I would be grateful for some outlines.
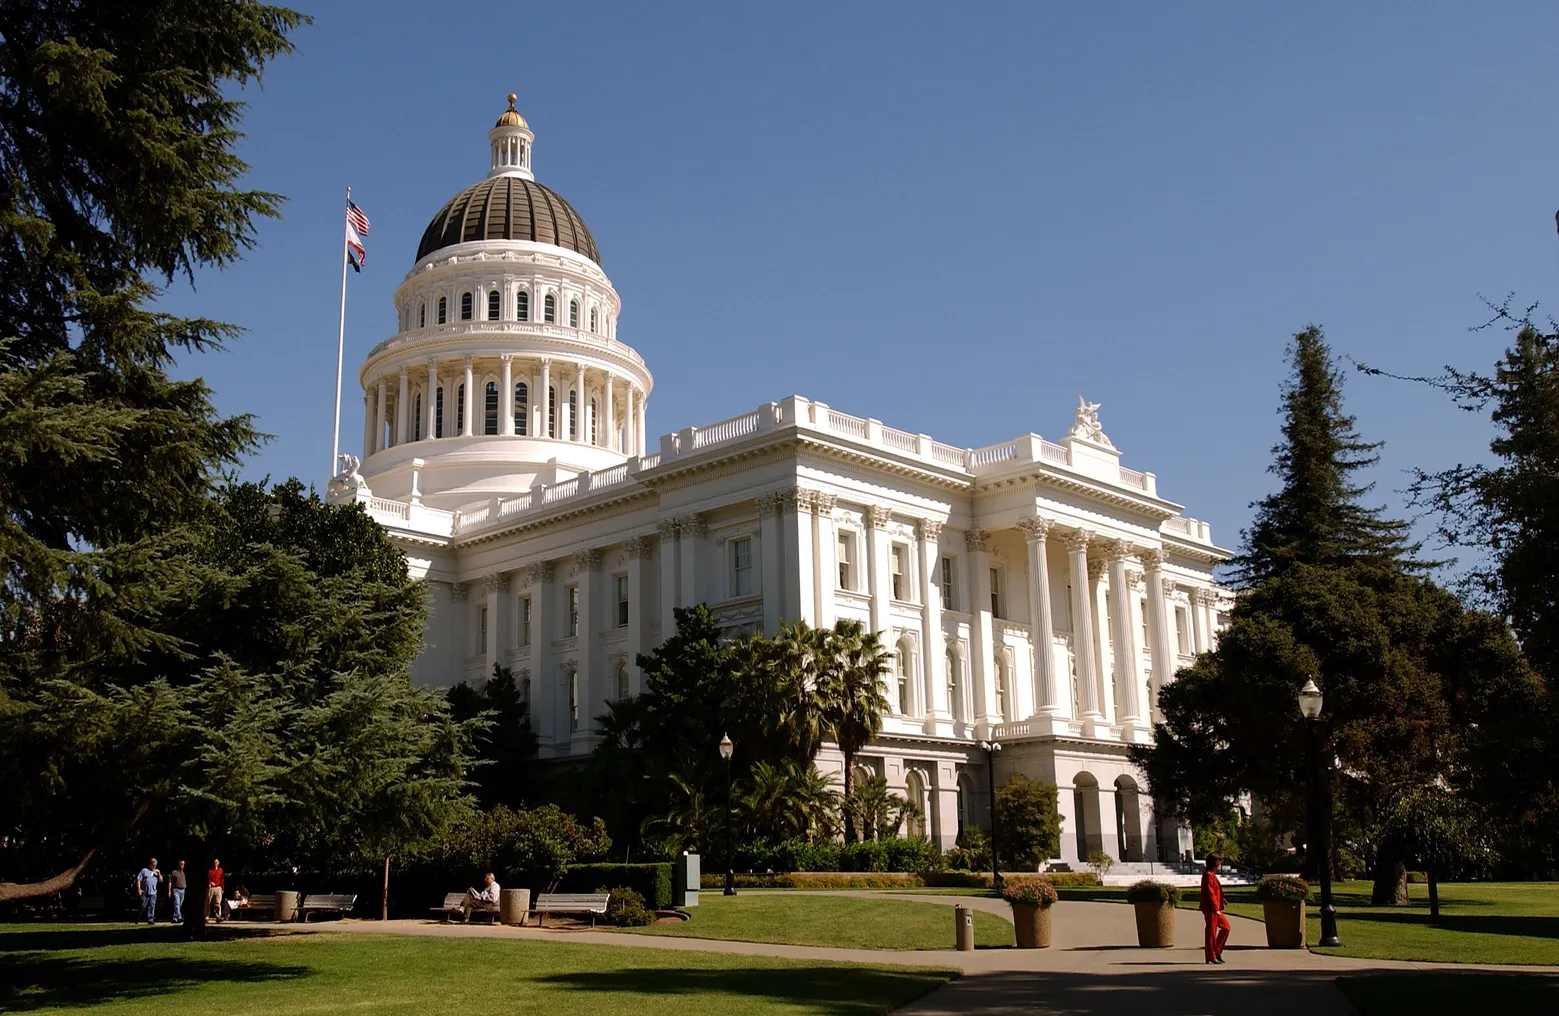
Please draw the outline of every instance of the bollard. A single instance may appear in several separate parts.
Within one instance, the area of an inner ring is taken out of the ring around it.
[[[972,916],[972,910],[958,904],[955,908],[955,929],[956,947],[958,951],[972,951],[974,947],[974,936]]]

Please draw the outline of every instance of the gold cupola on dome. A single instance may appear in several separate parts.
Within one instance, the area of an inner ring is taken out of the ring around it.
[[[529,180],[534,179],[531,169],[531,147],[534,136],[523,116],[515,108],[516,94],[511,92],[508,96],[508,108],[498,117],[494,127],[489,132],[491,151],[491,163],[488,178],[517,177]]]

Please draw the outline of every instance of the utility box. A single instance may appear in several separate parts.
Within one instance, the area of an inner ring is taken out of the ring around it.
[[[682,908],[697,907],[701,876],[700,855],[685,851],[673,860],[673,895],[672,906]]]

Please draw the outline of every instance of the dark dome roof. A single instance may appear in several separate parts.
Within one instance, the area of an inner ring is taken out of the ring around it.
[[[524,240],[554,244],[577,252],[599,264],[600,259],[595,240],[583,220],[567,201],[550,189],[531,180],[513,176],[499,176],[482,181],[456,194],[432,219],[422,237],[416,256],[417,262],[436,250],[464,242],[505,239]]]

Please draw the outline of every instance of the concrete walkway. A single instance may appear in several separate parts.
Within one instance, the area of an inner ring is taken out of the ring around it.
[[[1553,968],[1497,968],[1353,959],[1267,948],[1261,922],[1230,916],[1233,928],[1224,966],[1205,966],[1202,956],[1203,919],[1195,911],[1177,910],[1175,948],[1148,950],[1137,948],[1133,908],[1121,904],[1063,901],[1054,906],[1052,947],[1044,950],[980,949],[972,952],[860,950],[756,943],[589,930],[450,924],[416,920],[376,921],[349,920],[308,926],[306,931],[559,941],[624,948],[646,948],[866,964],[953,967],[967,975],[898,1011],[899,1016],[1122,1016],[1151,1012],[1158,1016],[1192,1016],[1196,1014],[1257,1014],[1261,1016],[1346,1016],[1355,1012],[1334,982],[1339,974],[1430,969],[1527,971],[1554,974]],[[995,898],[835,891],[808,895],[841,895],[969,907],[1011,919],[1008,905]],[[304,930],[296,925],[276,925],[277,929]]]

